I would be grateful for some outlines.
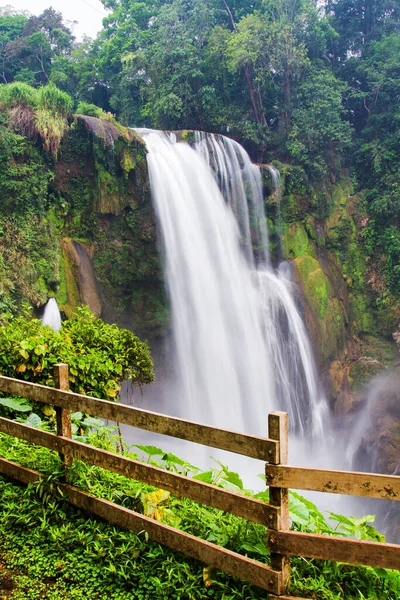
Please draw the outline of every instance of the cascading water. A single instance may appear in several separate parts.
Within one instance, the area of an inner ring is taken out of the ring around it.
[[[232,212],[224,202],[210,170],[200,155],[186,144],[176,144],[164,133],[138,130],[146,142],[149,151],[148,162],[152,193],[164,243],[166,276],[171,303],[173,332],[177,355],[178,393],[181,402],[175,411],[192,420],[216,424],[236,430],[245,430],[265,434],[265,420],[268,409],[277,408],[271,388],[272,374],[270,370],[271,361],[260,324],[261,303],[251,279],[251,275],[238,243],[239,232]]]
[[[164,245],[166,278],[171,301],[172,323],[177,358],[179,407],[175,407],[175,412],[190,419],[262,435],[266,434],[266,416],[269,411],[279,408],[289,411],[294,430],[320,434],[325,404],[319,393],[310,345],[293,297],[289,269],[283,265],[276,274],[270,266],[260,173],[241,146],[228,138],[206,134],[196,134],[196,150],[165,133],[148,130],[138,130],[147,143],[149,172],[153,199]]]
[[[60,330],[62,325],[60,312],[56,301],[54,298],[50,298],[46,304],[41,322],[43,326],[46,325],[50,326],[56,332]]]
[[[292,429],[302,434],[310,431],[317,436],[322,433],[323,421],[327,411],[324,399],[319,388],[309,340],[294,300],[294,289],[289,265],[282,263],[276,274],[269,263],[268,238],[264,206],[260,168],[253,164],[244,149],[234,140],[218,135],[197,132],[196,137],[196,147],[201,153],[214,173],[224,196],[239,222],[246,211],[241,205],[246,205],[252,247],[256,251],[248,262],[253,271],[253,279],[256,283],[261,300],[264,335],[271,356],[274,376],[274,387],[278,400],[279,407],[291,414]],[[275,192],[280,198],[280,175],[278,170],[269,165],[269,170],[276,188]]]

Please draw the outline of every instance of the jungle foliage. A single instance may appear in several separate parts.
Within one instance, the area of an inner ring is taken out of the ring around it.
[[[60,14],[50,8],[34,18],[11,9],[2,9],[0,16],[0,75],[4,84],[19,85],[5,93],[0,89],[1,102],[5,102],[8,122],[17,133],[39,139],[44,147],[56,155],[65,127],[66,108],[92,116],[104,116],[111,111],[123,124],[173,129],[201,129],[231,135],[244,144],[258,162],[270,162],[274,159],[302,166],[310,181],[320,182],[328,177],[336,177],[344,166],[351,169],[366,220],[362,234],[367,256],[371,256],[392,293],[400,294],[400,199],[398,183],[400,164],[397,150],[399,143],[400,85],[399,64],[400,60],[399,5],[391,0],[327,0],[323,3],[312,0],[192,0],[188,2],[181,0],[102,0],[108,14],[96,39],[77,42]],[[47,102],[56,94],[54,85],[70,96],[62,102]]]
[[[149,540],[143,531],[137,534],[93,518],[70,506],[63,497],[59,486],[63,473],[59,457],[56,453],[0,433],[0,455],[43,473],[42,481],[25,489],[0,478],[0,551],[6,564],[0,575],[13,585],[13,600],[44,598],[50,600],[69,598],[92,600],[175,599],[181,600],[211,598],[222,600],[266,599],[266,592],[200,563]],[[260,561],[269,563],[264,527],[184,498],[178,498],[167,492],[75,460],[68,471],[67,482],[91,494],[139,512],[149,517]],[[321,561],[292,558],[290,594],[315,597],[321,600],[397,600],[400,583],[399,572]],[[323,515],[312,502],[293,492],[290,497],[290,519],[295,530],[383,541],[383,537],[372,527],[374,517],[370,515],[358,518],[346,517],[331,512]],[[137,459],[137,449],[145,454],[148,462],[161,468],[191,476],[229,490],[267,500],[268,490],[257,493],[245,489],[239,475],[218,462],[212,470],[204,472],[176,456],[154,446],[133,446],[124,448],[124,455]],[[101,420],[91,418],[83,419],[81,413],[73,413],[73,420],[86,434],[84,441],[112,452],[116,450],[117,432],[105,427]],[[29,422],[31,426],[51,429],[55,427],[48,420],[42,424]]]
[[[4,375],[36,382],[45,385],[54,385],[53,374],[53,365],[61,362],[69,364],[69,381],[71,391],[97,397],[113,399],[118,395],[120,382],[126,378],[136,385],[148,384],[154,379],[153,366],[147,343],[141,341],[131,332],[106,323],[93,315],[87,307],[80,307],[73,319],[66,320],[59,333],[47,326],[43,327],[38,319],[27,319],[26,315],[15,318],[10,315],[2,315],[0,330],[0,372]]]

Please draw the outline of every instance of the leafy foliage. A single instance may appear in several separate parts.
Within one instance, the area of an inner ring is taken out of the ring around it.
[[[54,84],[50,84],[37,90],[25,83],[16,82],[8,85],[3,85],[0,89],[0,101],[3,105],[3,109],[6,114],[9,128],[35,141],[41,138],[44,150],[49,151],[56,156],[62,139],[68,127],[67,118],[73,109],[73,100],[68,94],[58,89]]]
[[[87,307],[79,308],[75,317],[65,322],[60,332],[56,333],[49,326],[43,327],[37,319],[28,320],[24,317],[5,317],[0,328],[0,344],[2,351],[0,358],[0,372],[4,375],[33,381],[47,385],[54,385],[52,370],[55,363],[64,362],[69,365],[69,379],[71,391],[104,398],[113,399],[118,396],[119,382],[123,379],[129,379],[133,384],[140,385],[151,382],[154,378],[153,367],[147,344],[141,341],[131,332],[105,323],[93,315]]]
[[[135,534],[88,517],[67,504],[60,493],[58,482],[61,474],[58,454],[39,447],[33,448],[27,443],[0,433],[0,454],[28,467],[41,470],[44,474],[40,483],[25,489],[0,479],[0,532],[0,550],[8,569],[16,569],[14,597],[23,599],[27,589],[56,600],[73,593],[74,597],[91,600],[110,597],[120,600],[161,598],[216,598],[222,600],[238,600],[243,597],[256,599],[266,598],[263,591],[215,570],[208,572],[197,562],[175,553],[147,539],[143,533]],[[68,474],[68,482],[95,495],[134,510],[255,559],[268,562],[268,551],[265,542],[265,528],[183,498],[175,498],[169,493],[75,460]],[[400,584],[398,572],[294,558],[292,562],[292,580],[290,593],[308,595],[316,592],[321,600],[368,598],[372,600],[396,600]],[[292,494],[290,507],[293,526],[297,529],[337,534],[314,504],[297,494]],[[331,515],[346,527],[351,520],[354,528],[342,533],[346,536],[361,532],[371,517],[356,520],[338,515]],[[112,438],[108,437],[108,446],[100,427],[89,442],[114,451]],[[220,464],[220,471],[239,482],[239,476]],[[169,462],[172,469],[175,458],[177,469],[184,461],[176,457]],[[377,534],[370,528],[365,534],[365,540]],[[130,448],[125,454],[135,457]]]

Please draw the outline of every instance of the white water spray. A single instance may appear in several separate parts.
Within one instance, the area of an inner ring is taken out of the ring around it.
[[[179,406],[172,407],[173,412],[190,419],[265,436],[267,413],[278,408],[288,410],[293,428],[300,433],[307,431],[317,435],[321,432],[324,403],[320,399],[310,345],[292,295],[292,283],[285,267],[275,274],[270,266],[260,173],[239,144],[221,136],[196,134],[198,151],[166,134],[149,130],[138,130],[147,143],[149,171],[153,198],[164,244],[166,277],[171,302],[172,322],[177,357]]]
[[[43,326],[46,325],[50,326],[54,331],[58,332],[61,328],[62,325],[60,312],[56,301],[54,298],[50,298],[46,304],[41,322]]]

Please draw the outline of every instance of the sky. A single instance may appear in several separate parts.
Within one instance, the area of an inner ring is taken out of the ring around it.
[[[65,21],[78,21],[78,24],[73,28],[73,32],[77,39],[81,39],[84,34],[94,38],[102,26],[102,20],[107,14],[100,0],[0,0],[0,6],[10,5],[17,10],[27,10],[31,13],[37,15],[41,14],[45,9],[51,7],[63,14]]]

